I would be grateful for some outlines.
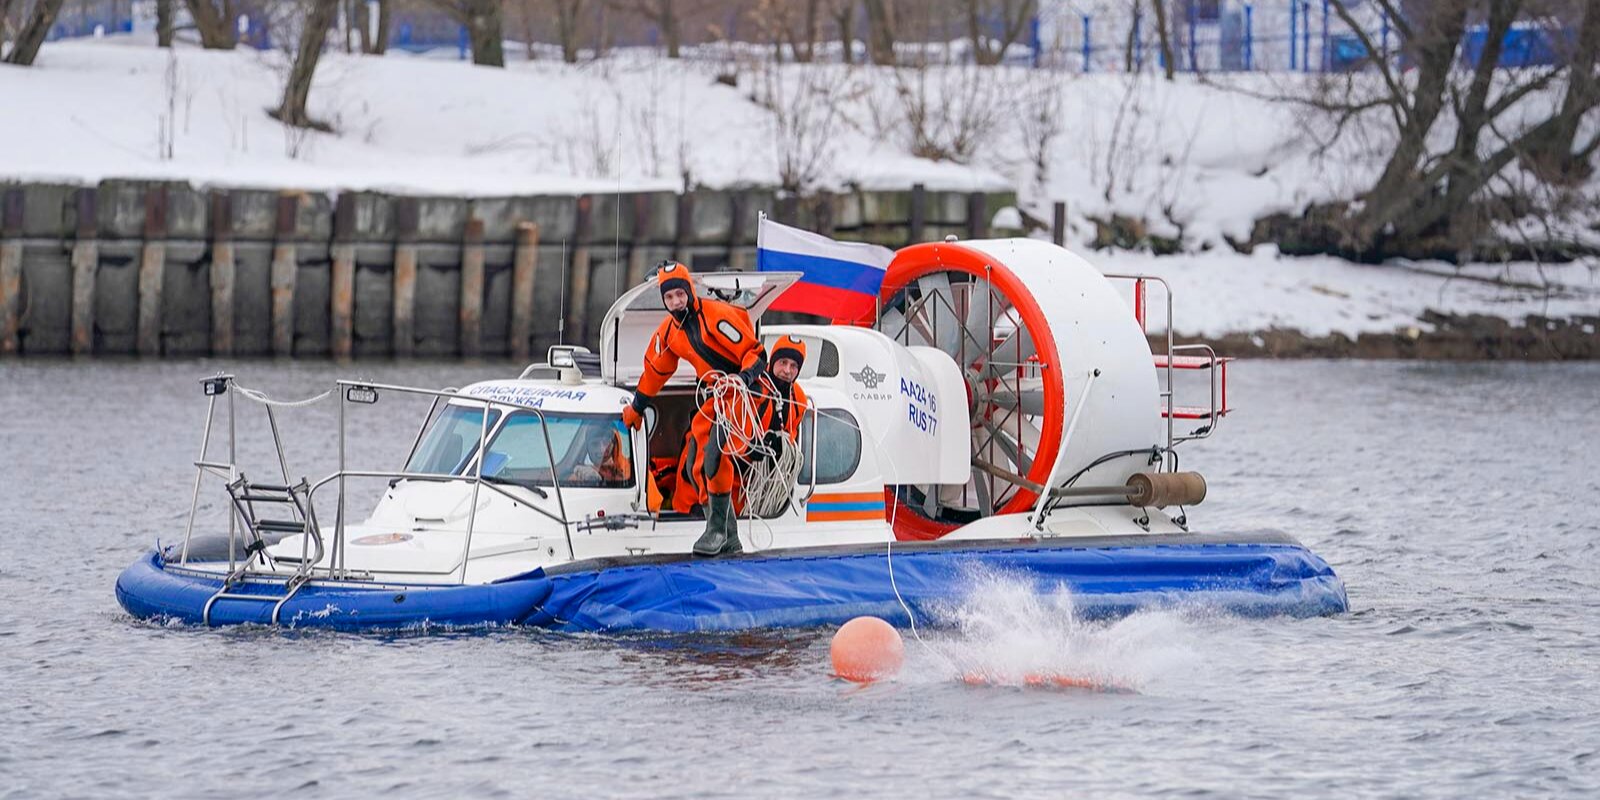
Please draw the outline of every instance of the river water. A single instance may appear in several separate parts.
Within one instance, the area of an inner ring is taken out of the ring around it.
[[[960,609],[960,625],[908,641],[908,663],[898,681],[858,689],[827,677],[827,632],[660,639],[554,635],[536,631],[370,636],[243,629],[212,631],[135,622],[121,612],[111,591],[117,573],[157,539],[182,536],[204,406],[196,379],[219,368],[215,362],[0,362],[0,797],[382,796],[395,797],[969,797],[1152,796],[1593,797],[1600,793],[1600,531],[1593,500],[1600,492],[1600,365],[1240,362],[1229,386],[1237,411],[1211,440],[1185,446],[1184,466],[1208,474],[1212,498],[1190,514],[1196,530],[1286,529],[1326,558],[1347,582],[1352,611],[1336,618],[1241,620],[1195,610],[1139,614],[1113,623],[1077,624],[1063,610],[1070,597],[1036,597],[1001,583],[978,588]],[[505,364],[360,364],[236,363],[241,382],[283,398],[309,397],[341,375],[440,387],[506,373]],[[381,406],[352,420],[351,459],[394,465],[422,411]],[[327,404],[283,413],[292,469],[316,477],[332,470],[334,417]],[[1001,674],[1037,669],[1099,676],[1127,691],[1099,692],[963,686],[955,677],[971,667]],[[260,408],[240,407],[242,452],[260,459]]]

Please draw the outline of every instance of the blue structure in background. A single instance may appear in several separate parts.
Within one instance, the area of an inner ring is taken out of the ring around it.
[[[131,2],[125,1],[103,0],[99,2],[74,4],[61,10],[46,37],[47,41],[123,33],[130,33],[134,30]]]
[[[1546,28],[1520,25],[1508,30],[1502,41],[1502,49],[1497,63],[1498,67],[1506,68],[1559,65],[1566,62],[1565,53],[1570,53],[1576,46],[1576,32],[1570,27],[1552,31]],[[1468,30],[1462,49],[1462,61],[1474,67],[1480,62],[1487,44],[1488,34],[1486,26],[1476,26]]]
[[[1390,43],[1393,21],[1364,2],[1350,12],[1373,30],[1365,31],[1377,54],[1333,12],[1331,0],[1321,0],[1320,50],[1314,61],[1311,47],[1315,21],[1310,0],[1171,0],[1171,45],[1180,69],[1234,71],[1270,70],[1344,72],[1368,68],[1375,59],[1399,58],[1404,69],[1406,57]],[[1007,53],[1006,64],[1074,68],[1084,72],[1125,69],[1129,60],[1134,70],[1144,70],[1150,60],[1165,70],[1165,59],[1137,4],[1124,16],[1071,13],[1046,17],[1052,20],[1047,27],[1038,13],[1029,20],[1024,37]],[[471,56],[468,30],[440,10],[396,7],[389,47],[415,53],[452,47],[461,60]],[[1501,69],[1561,65],[1576,45],[1576,32],[1571,23],[1561,27],[1520,23],[1506,34],[1497,64]],[[132,33],[136,28],[134,0],[68,0],[47,37],[51,40]],[[257,0],[235,0],[240,45],[266,51],[280,42]],[[1461,62],[1468,66],[1477,65],[1486,48],[1486,27],[1471,26],[1462,43]],[[994,40],[1004,35],[1005,18],[993,12],[980,18],[980,28]],[[1287,18],[1287,34],[1256,36],[1257,16],[1261,24],[1277,31]],[[138,28],[149,31],[151,8],[139,14]],[[737,38],[738,13],[729,13],[729,35]],[[652,28],[643,44],[657,45],[660,33]]]

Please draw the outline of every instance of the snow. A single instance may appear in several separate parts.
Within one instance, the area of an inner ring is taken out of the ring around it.
[[[205,185],[492,196],[780,185],[784,157],[801,153],[804,189],[904,189],[1018,191],[1020,212],[1048,221],[1054,200],[1068,203],[1072,243],[1092,240],[1091,216],[1131,215],[1200,254],[1162,258],[1127,252],[1087,254],[1107,271],[1161,274],[1176,288],[1177,330],[1202,335],[1290,326],[1308,333],[1384,331],[1415,325],[1425,308],[1502,316],[1597,314],[1600,291],[1593,265],[1468,267],[1467,274],[1565,286],[1553,296],[1453,276],[1451,265],[1361,266],[1330,258],[1279,259],[1272,247],[1234,254],[1223,238],[1248,239],[1253,220],[1273,212],[1299,213],[1309,202],[1351,197],[1373,180],[1386,144],[1382,136],[1358,132],[1329,148],[1318,145],[1324,131],[1297,106],[1270,100],[1319,77],[1278,73],[1160,79],[1155,75],[1079,75],[1022,68],[936,68],[922,73],[832,64],[786,65],[772,72],[756,61],[676,61],[625,53],[577,66],[547,60],[514,62],[504,70],[400,53],[381,58],[325,53],[312,94],[311,114],[335,125],[334,134],[287,130],[264,113],[277,103],[285,67],[283,53],[156,48],[148,35],[48,43],[34,68],[0,68],[0,179],[93,182],[108,178],[177,179]],[[974,123],[973,151],[960,162],[915,157],[906,119],[908,89],[925,94],[933,138],[953,141],[962,122]],[[758,102],[776,91],[792,110],[786,123]],[[994,224],[1010,228],[1022,215],[1009,208]],[[716,80],[732,71],[737,87]]]
[[[1347,335],[1432,327],[1420,321],[1425,311],[1491,315],[1520,324],[1528,314],[1552,317],[1600,316],[1600,264],[1576,262],[1562,265],[1471,265],[1459,269],[1447,263],[1422,262],[1379,266],[1358,264],[1331,257],[1282,257],[1269,245],[1250,255],[1227,253],[1162,257],[1141,253],[1075,250],[1106,273],[1156,275],[1166,280],[1173,290],[1173,329],[1182,334],[1212,337],[1281,327],[1317,337],[1337,332]],[[1164,330],[1164,296],[1156,287],[1147,298],[1151,331]],[[1131,287],[1124,286],[1124,294],[1131,299]]]
[[[337,134],[291,132],[264,114],[280,97],[284,57],[277,52],[212,52],[186,47],[163,51],[141,36],[47,44],[34,68],[0,68],[0,176],[28,180],[96,181],[110,177],[184,179],[198,184],[405,191],[411,193],[493,195],[676,189],[688,182],[713,188],[779,182],[772,116],[750,99],[750,90],[715,82],[715,64],[622,58],[577,66],[542,61],[514,63],[502,70],[400,53],[381,58],[325,53],[311,95],[311,114],[334,125]],[[1011,181],[991,169],[917,159],[861,130],[844,125],[832,138],[823,185],[902,189],[917,181],[939,188],[1006,190]],[[168,112],[174,120],[170,158],[164,158],[162,129]]]

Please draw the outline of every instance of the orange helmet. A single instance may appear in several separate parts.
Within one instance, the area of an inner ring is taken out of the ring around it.
[[[692,276],[687,266],[678,262],[668,260],[662,262],[658,265],[655,278],[659,289],[663,294],[672,289],[684,289],[692,299],[695,295]]]
[[[773,344],[770,351],[769,364],[785,358],[794,360],[799,368],[804,366],[806,354],[806,346],[800,338],[789,335],[785,335],[778,338]]]
[[[694,289],[692,276],[687,266],[668,259],[659,264],[655,275],[658,288],[664,299],[667,292],[676,289],[682,289],[688,296],[688,304],[683,310],[668,312],[682,324],[689,315],[698,311],[698,303]]]

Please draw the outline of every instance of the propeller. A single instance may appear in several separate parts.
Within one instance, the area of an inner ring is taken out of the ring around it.
[[[922,324],[925,338],[937,348],[953,355],[959,353],[963,328],[962,321],[958,320],[955,311],[955,297],[948,274],[935,271],[916,280],[922,299],[918,319]]]
[[[994,323],[998,316],[995,311],[990,284],[981,277],[968,284],[967,306],[963,322],[964,339],[962,345],[964,367],[971,368],[980,360],[988,356],[994,337]]]

